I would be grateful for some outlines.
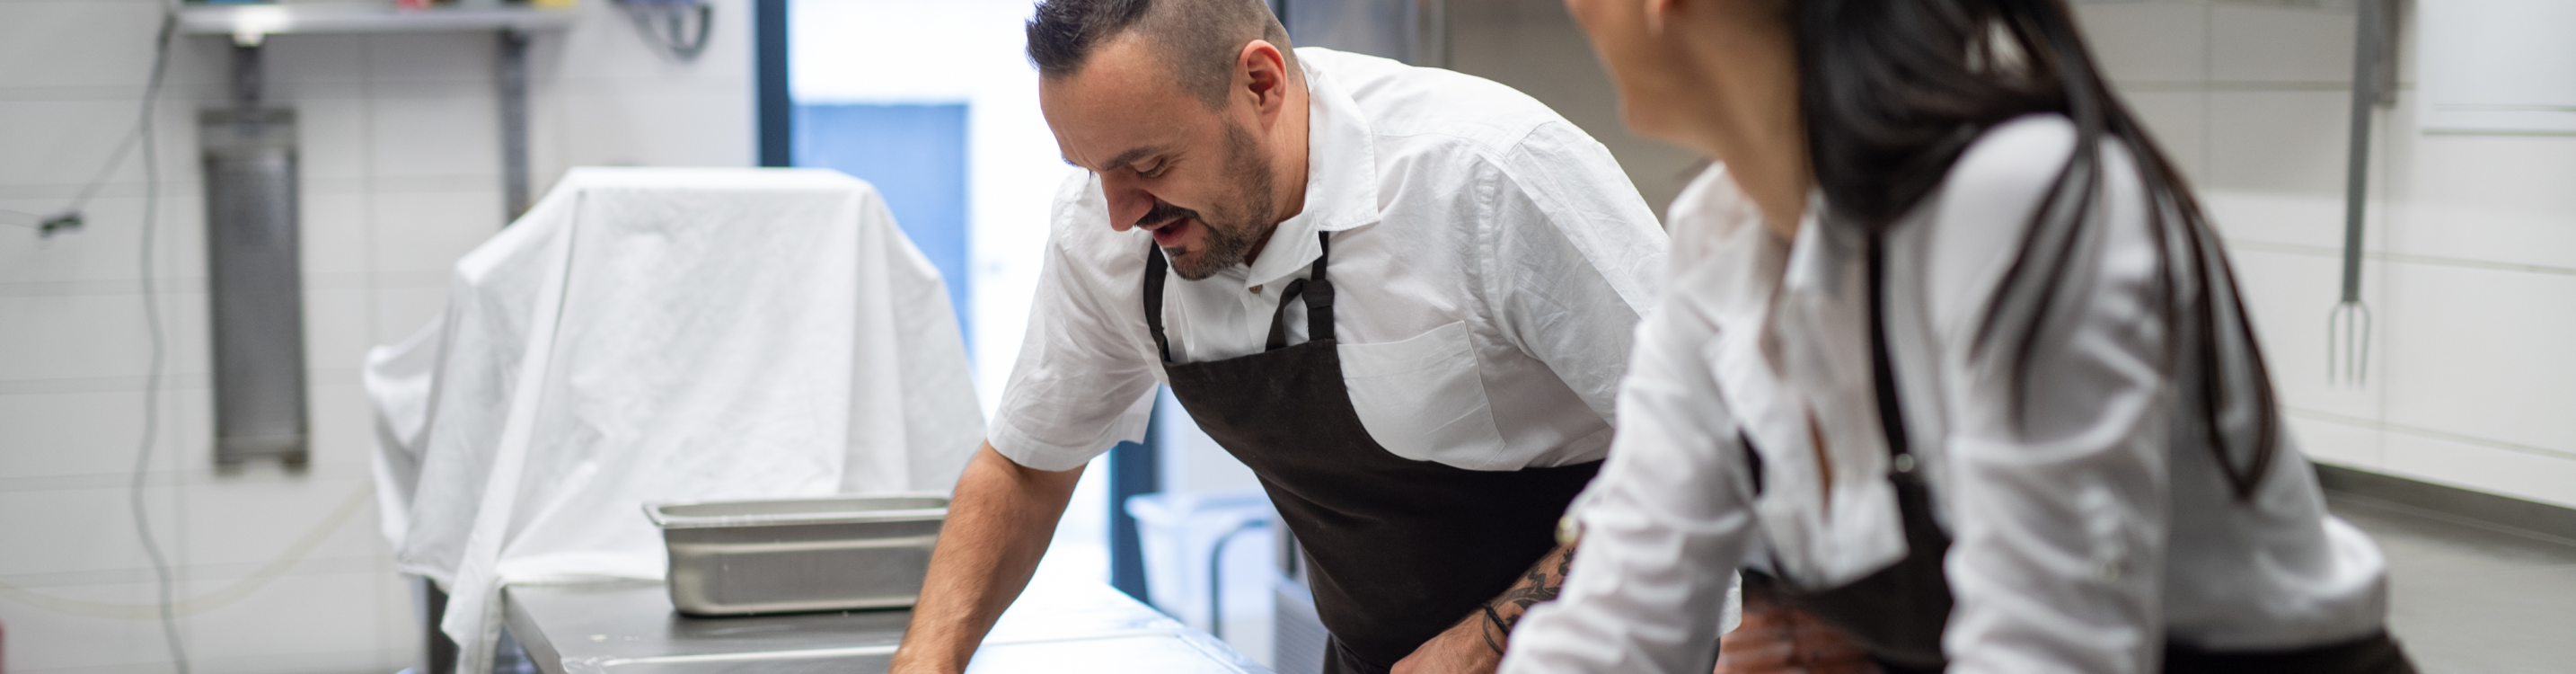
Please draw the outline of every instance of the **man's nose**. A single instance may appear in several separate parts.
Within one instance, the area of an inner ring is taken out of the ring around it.
[[[1126,231],[1134,227],[1138,221],[1153,209],[1157,201],[1153,195],[1129,180],[1109,175],[1102,175],[1102,186],[1113,228],[1117,231]]]

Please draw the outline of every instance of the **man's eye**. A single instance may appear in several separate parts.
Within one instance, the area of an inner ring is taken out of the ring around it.
[[[1168,162],[1159,162],[1153,166],[1136,170],[1139,176],[1150,178],[1161,177],[1168,169]]]

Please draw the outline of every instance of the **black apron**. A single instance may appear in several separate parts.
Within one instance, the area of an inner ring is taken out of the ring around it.
[[[1743,593],[1748,596],[1766,596],[1803,611],[1846,633],[1890,674],[1940,671],[1945,664],[1939,642],[1952,604],[1942,561],[1951,540],[1930,517],[1929,491],[1915,464],[1900,407],[1886,338],[1883,284],[1884,262],[1880,244],[1874,237],[1868,249],[1869,320],[1876,399],[1893,469],[1887,476],[1895,490],[1908,553],[1892,565],[1840,587],[1808,591],[1756,571],[1743,571]],[[2285,651],[2211,651],[2172,642],[2166,643],[2163,672],[2261,672],[2285,674],[2413,674],[2414,669],[2400,648],[2383,632],[2349,642]],[[1748,437],[1743,443],[1757,496],[1761,489],[1761,462]]]
[[[1334,286],[1327,278],[1330,233],[1310,275],[1283,288],[1263,353],[1202,363],[1173,363],[1161,315],[1167,262],[1149,245],[1142,303],[1174,395],[1204,431],[1253,470],[1305,553],[1318,614],[1329,632],[1327,672],[1383,672],[1433,636],[1472,615],[1499,595],[1556,545],[1552,530],[1570,502],[1598,470],[1600,462],[1513,471],[1475,471],[1394,456],[1371,438],[1351,406],[1336,349],[1333,315]],[[1289,347],[1282,318],[1290,301],[1306,302],[1309,341]]]

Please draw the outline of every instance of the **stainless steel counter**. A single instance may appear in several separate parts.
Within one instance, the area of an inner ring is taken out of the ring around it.
[[[619,582],[573,585],[511,587],[506,590],[507,627],[545,674],[776,674],[885,672],[910,615],[906,609],[697,619],[676,613],[661,582]],[[1003,616],[976,655],[969,671],[983,674],[1138,671],[1221,674],[1271,674],[1268,670],[1203,632],[1193,630],[1104,584],[1038,579]]]

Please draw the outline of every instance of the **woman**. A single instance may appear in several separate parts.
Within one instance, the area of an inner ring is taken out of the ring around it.
[[[2327,514],[2312,473],[2280,422],[2269,379],[2220,246],[2188,189],[2134,117],[2108,92],[2062,0],[1568,0],[1618,81],[1630,126],[1716,160],[1675,204],[1667,294],[1640,336],[1622,397],[1617,446],[1575,521],[1582,547],[1561,599],[1530,614],[1513,636],[1504,672],[1708,671],[1715,617],[1730,576],[1743,567],[1749,616],[1764,598],[1808,612],[1848,634],[1885,668],[1987,672],[2300,671],[2409,672],[2412,666],[2384,633],[2384,561],[2367,537]]]

